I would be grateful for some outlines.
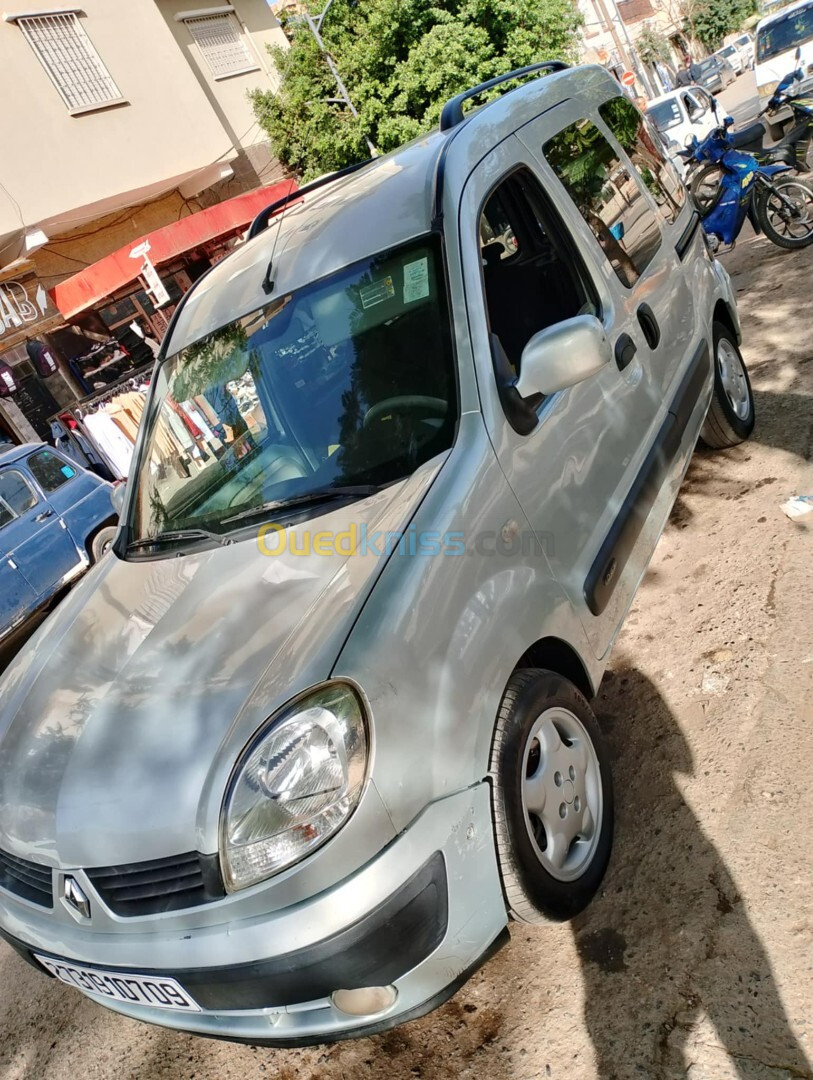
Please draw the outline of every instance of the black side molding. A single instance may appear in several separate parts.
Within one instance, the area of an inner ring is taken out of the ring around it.
[[[598,616],[605,610],[676,456],[679,450],[685,431],[710,371],[710,354],[707,342],[701,342],[671,402],[669,412],[606,537],[588,573],[584,587],[585,601],[593,615]]]
[[[693,210],[689,223],[675,245],[675,250],[681,261],[685,256],[701,224],[701,218],[698,210]]]

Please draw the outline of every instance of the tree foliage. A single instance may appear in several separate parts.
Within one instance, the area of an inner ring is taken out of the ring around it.
[[[726,34],[739,30],[745,21],[756,9],[756,0],[695,0],[691,5],[691,14],[687,16],[685,30],[701,41],[704,46],[710,50],[718,48]]]
[[[649,23],[645,23],[640,34],[636,40],[636,48],[641,59],[644,63],[651,64],[661,61],[670,63],[672,59],[669,43],[665,36],[657,32]]]
[[[323,27],[323,36],[361,118],[357,122],[346,107],[334,100],[339,97],[334,78],[308,27],[289,19],[290,49],[272,48],[272,57],[283,78],[279,92],[252,94],[255,112],[282,163],[308,178],[342,167],[368,155],[364,135],[369,137],[380,151],[387,151],[431,129],[438,121],[443,102],[458,92],[501,73],[549,58],[573,59],[576,52],[576,32],[582,18],[572,0],[363,0],[335,0]]]

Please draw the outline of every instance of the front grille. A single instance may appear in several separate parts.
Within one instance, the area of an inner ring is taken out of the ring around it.
[[[0,851],[0,887],[20,897],[43,907],[53,908],[52,872],[50,868]]]
[[[131,917],[162,913],[203,905],[215,901],[225,895],[216,855],[206,856],[194,852],[164,859],[86,870],[86,874],[99,894],[111,911],[120,916]]]

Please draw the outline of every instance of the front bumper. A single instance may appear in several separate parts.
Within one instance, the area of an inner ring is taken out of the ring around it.
[[[110,935],[55,923],[0,894],[0,927],[4,937],[41,971],[32,951],[106,970],[175,978],[202,1008],[196,1014],[110,1000],[98,993],[88,996],[133,1018],[209,1036],[273,1045],[302,1045],[376,1033],[428,1012],[454,993],[487,956],[506,939],[506,915],[495,858],[488,786],[482,784],[429,806],[415,823],[367,866],[326,892],[268,916],[192,929],[182,935],[147,931]],[[387,985],[397,988],[397,1000],[386,1012],[360,1017],[344,1013],[330,1001],[333,990]],[[212,964],[212,956],[224,958],[224,947],[232,962]]]

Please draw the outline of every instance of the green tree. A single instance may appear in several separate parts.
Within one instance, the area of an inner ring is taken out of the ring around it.
[[[636,41],[636,48],[641,59],[644,63],[653,65],[659,61],[670,63],[672,59],[669,44],[666,38],[655,30],[649,23],[644,23],[642,30]]]
[[[340,168],[368,155],[363,136],[368,135],[381,151],[387,151],[431,129],[437,123],[443,103],[454,94],[505,71],[548,58],[575,59],[581,17],[573,0],[364,0],[335,0],[322,32],[360,115],[358,122],[338,99],[338,91],[328,66],[307,27],[290,19],[286,28],[291,37],[291,49],[272,48],[271,55],[283,79],[278,92],[252,94],[254,110],[282,163],[307,178]]]
[[[725,35],[741,28],[744,22],[756,9],[756,0],[698,0],[692,5],[691,26],[687,23],[686,30],[692,33],[709,51],[719,47]]]

